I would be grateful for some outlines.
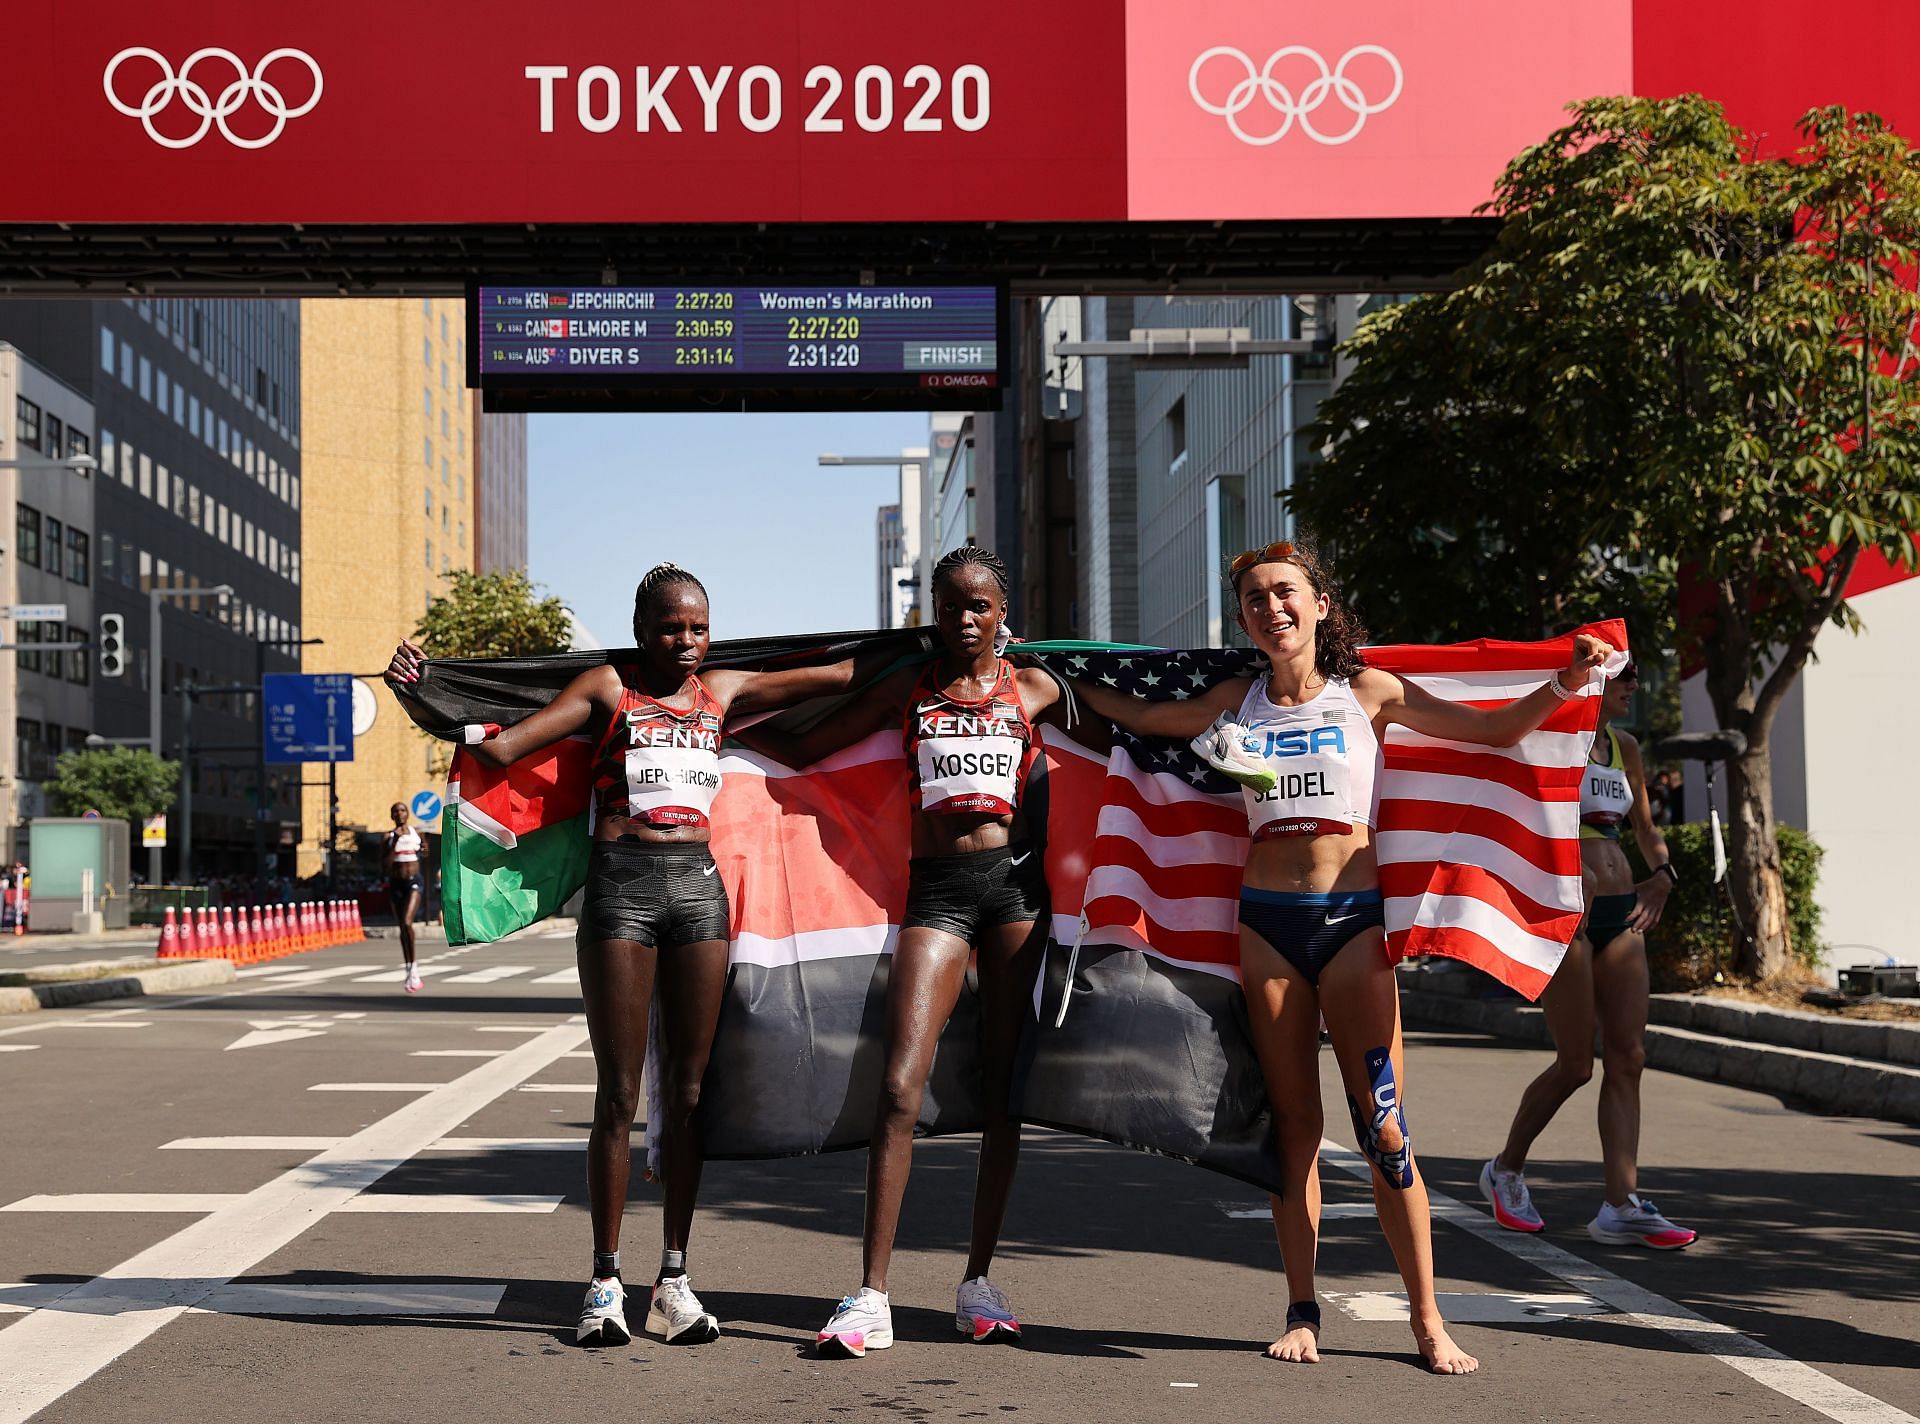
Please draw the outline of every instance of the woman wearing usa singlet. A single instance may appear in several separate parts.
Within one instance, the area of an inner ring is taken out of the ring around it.
[[[1320,1319],[1313,1278],[1321,1200],[1316,1164],[1323,1133],[1318,1064],[1320,1022],[1324,1019],[1361,1150],[1370,1162],[1375,1208],[1406,1285],[1415,1342],[1431,1371],[1446,1374],[1470,1373],[1479,1363],[1451,1340],[1435,1296],[1429,1208],[1407,1127],[1398,992],[1387,948],[1374,840],[1381,741],[1390,723],[1454,741],[1511,746],[1575,693],[1611,649],[1583,634],[1566,671],[1503,707],[1483,710],[1441,700],[1413,683],[1364,664],[1358,649],[1366,637],[1310,544],[1284,540],[1236,557],[1228,570],[1240,626],[1270,665],[1265,677],[1229,680],[1187,701],[1146,703],[1095,683],[1075,682],[1075,690],[1094,710],[1142,736],[1195,737],[1195,750],[1244,786],[1251,839],[1240,900],[1241,971],[1253,1038],[1273,1113],[1285,1187],[1272,1206],[1290,1297],[1284,1333],[1266,1351],[1277,1360],[1316,1362]]]
[[[1602,1243],[1675,1250],[1694,1243],[1697,1233],[1673,1224],[1637,1188],[1640,1092],[1650,987],[1644,933],[1658,923],[1677,877],[1663,836],[1653,820],[1638,741],[1609,724],[1626,713],[1639,676],[1631,663],[1605,692],[1597,734],[1581,787],[1581,852],[1587,912],[1577,935],[1540,1000],[1556,1049],[1554,1062],[1524,1089],[1504,1149],[1484,1165],[1479,1184],[1501,1227],[1539,1233],[1546,1225],[1533,1203],[1523,1174],[1529,1150],[1563,1103],[1592,1078],[1596,1024],[1602,1042],[1602,1076],[1597,1115],[1604,1169],[1604,1199],[1588,1233]],[[1650,876],[1636,885],[1618,837],[1629,821]]]
[[[629,1136],[636,1114],[650,1015],[657,989],[662,1037],[661,1150],[663,1252],[645,1328],[672,1343],[699,1343],[715,1339],[720,1327],[691,1289],[684,1262],[704,1159],[694,1116],[724,993],[728,965],[729,905],[709,847],[709,812],[720,786],[719,747],[726,718],[846,690],[855,678],[853,661],[772,672],[729,670],[699,673],[710,643],[708,596],[691,572],[663,563],[640,579],[635,602],[636,666],[599,666],[579,675],[546,707],[510,727],[468,726],[465,738],[476,757],[498,767],[569,736],[594,736],[595,830],[577,939],[579,974],[598,1080],[587,1164],[595,1263],[576,1331],[580,1344],[628,1343],[618,1246],[630,1172]],[[401,643],[386,676],[397,683],[417,681],[425,653],[410,642]]]
[[[888,1274],[917,1121],[937,1042],[961,993],[970,959],[977,955],[981,1025],[983,1132],[967,1266],[956,1296],[955,1327],[977,1341],[1018,1341],[1021,1326],[1005,1295],[988,1280],[1017,1159],[1020,1129],[1008,1113],[1012,1065],[1046,934],[1046,888],[1041,854],[1025,841],[1019,806],[1028,770],[1038,750],[1034,723],[1056,704],[1060,688],[1047,672],[1013,668],[996,650],[1006,614],[1007,573],[1001,559],[971,544],[945,554],[931,572],[939,648],[931,665],[904,669],[875,684],[834,723],[803,735],[764,739],[768,751],[797,767],[891,726],[903,726],[912,800],[908,897],[888,977],[883,1077],[869,1147],[861,1288],[843,1298],[816,1340],[821,1356],[853,1359],[894,1344]]]
[[[394,828],[386,835],[383,859],[388,879],[390,899],[398,926],[405,968],[404,988],[407,993],[417,993],[423,985],[417,969],[413,920],[424,894],[420,857],[423,845],[423,837],[410,823],[409,809],[405,803],[395,802],[389,809]]]

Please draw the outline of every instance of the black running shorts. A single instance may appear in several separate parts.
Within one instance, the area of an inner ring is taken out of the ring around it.
[[[949,856],[915,858],[910,861],[908,897],[902,929],[924,927],[945,931],[972,944],[982,930],[1040,920],[1047,912],[1048,899],[1041,854],[1030,845],[1021,844]]]
[[[591,850],[577,939],[581,945],[611,939],[632,941],[664,950],[695,942],[729,939],[729,900],[707,844],[596,841]]]

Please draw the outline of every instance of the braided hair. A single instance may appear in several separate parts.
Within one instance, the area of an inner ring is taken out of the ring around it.
[[[697,577],[690,572],[671,562],[662,562],[649,570],[642,576],[636,590],[633,620],[633,630],[637,645],[644,641],[641,625],[658,593],[664,588],[679,584],[687,584],[698,590],[703,599],[707,599],[707,592]]]
[[[932,580],[936,584],[945,576],[965,567],[983,567],[994,579],[1004,600],[1009,591],[1010,577],[1006,564],[1001,558],[983,547],[970,542],[949,551],[936,562],[932,571]]]
[[[1291,541],[1291,552],[1276,556],[1272,561],[1293,564],[1305,574],[1315,594],[1328,598],[1328,612],[1315,629],[1315,665],[1323,677],[1351,678],[1368,666],[1359,650],[1371,636],[1358,615],[1343,601],[1341,592],[1316,542],[1309,536],[1297,533]],[[1241,578],[1250,569],[1243,569],[1229,577],[1237,601]]]

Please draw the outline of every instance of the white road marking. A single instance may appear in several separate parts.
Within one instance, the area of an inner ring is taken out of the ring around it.
[[[547,1031],[540,1026],[528,1025],[516,1025],[485,1024],[473,1026],[476,1031],[494,1033],[536,1034]]]
[[[31,1051],[40,1047],[40,1045],[24,1044],[22,1045],[0,1045],[0,1052],[10,1052]]]
[[[0,1206],[0,1212],[126,1213],[209,1213],[242,1200],[242,1193],[183,1193],[89,1193],[43,1194],[23,1198]]]
[[[236,970],[235,979],[277,977],[305,971],[306,966],[298,964],[269,964]]]
[[[531,980],[530,985],[568,984],[577,986],[579,982],[577,966],[570,966],[561,970]]]
[[[262,988],[267,991],[276,991],[291,987],[304,987],[334,979],[363,974],[379,967],[365,963],[320,969],[306,969],[298,974],[279,979]]]
[[[270,1045],[323,1035],[326,1031],[326,1026],[312,1027],[277,1020],[249,1021],[252,1030],[226,1046],[226,1051]]]
[[[214,1293],[520,1083],[585,1041],[585,1025],[570,1021],[402,1107],[340,1143],[62,1295],[0,1333],[0,1424],[17,1424],[64,1396],[187,1310],[203,1305]]]
[[[276,1150],[321,1151],[335,1146],[343,1139],[336,1137],[302,1136],[237,1136],[186,1137],[161,1144],[161,1150]]]
[[[411,1050],[409,1056],[487,1059],[501,1056],[509,1050],[469,1049],[435,1049],[431,1050]]]
[[[502,965],[475,970],[455,976],[443,982],[449,984],[487,984],[501,981],[531,971],[534,966]]]
[[[1504,1231],[1486,1214],[1428,1185],[1434,1217],[1446,1221],[1619,1311],[1624,1321],[1656,1329],[1782,1395],[1843,1424],[1920,1424],[1920,1419],[1611,1272],[1534,1235]],[[1323,1138],[1321,1158],[1360,1180],[1370,1180],[1371,1166],[1358,1152]]]
[[[523,1151],[584,1151],[589,1143],[585,1136],[571,1137],[531,1138],[449,1137],[431,1143],[426,1150],[454,1152]]]
[[[539,1083],[522,1085],[519,1091],[531,1093],[567,1094],[576,1093],[594,1094],[597,1085],[589,1083]]]
[[[1364,1202],[1331,1202],[1322,1204],[1321,1221],[1355,1219],[1373,1219],[1376,1214],[1372,1204]],[[1269,1204],[1251,1205],[1222,1201],[1219,1205],[1224,1215],[1231,1219],[1271,1221],[1273,1213]]]
[[[309,1085],[308,1091],[327,1092],[428,1092],[446,1085],[441,1083],[423,1082],[340,1082],[336,1083],[322,1083]]]
[[[401,984],[404,979],[404,968],[396,966],[355,979],[354,983],[384,983]],[[415,966],[418,976],[423,979],[439,974],[449,973],[460,967],[452,964],[432,964],[422,961],[417,961]]]
[[[401,1283],[382,1286],[347,1286],[332,1284],[280,1284],[242,1281],[218,1288],[193,1309],[198,1312],[239,1315],[334,1316],[374,1315],[489,1316],[496,1312],[506,1287],[463,1284]],[[73,1286],[60,1283],[0,1283],[0,1314],[29,1312],[51,1305]]]
[[[1584,1294],[1476,1292],[1438,1292],[1437,1297],[1446,1320],[1451,1323],[1526,1323],[1611,1313],[1608,1307]],[[1372,1291],[1348,1293],[1325,1290],[1322,1295],[1356,1321],[1407,1323],[1411,1317],[1405,1292]]]
[[[107,1020],[102,1016],[89,1016],[87,1017],[49,1022],[39,1026],[46,1028],[81,1029],[108,1029],[123,1030],[144,1029],[153,1026],[148,1022],[135,1022],[123,1020]]]
[[[378,1194],[366,1193],[352,1199],[337,1209],[339,1213],[370,1214],[462,1214],[483,1213],[546,1214],[555,1210],[565,1198],[561,1196],[513,1194],[406,1193]]]

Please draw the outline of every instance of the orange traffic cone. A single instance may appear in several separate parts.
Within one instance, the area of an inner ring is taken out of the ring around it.
[[[167,907],[164,912],[164,919],[156,954],[156,958],[169,958],[178,956],[178,928],[175,911],[172,907]]]

